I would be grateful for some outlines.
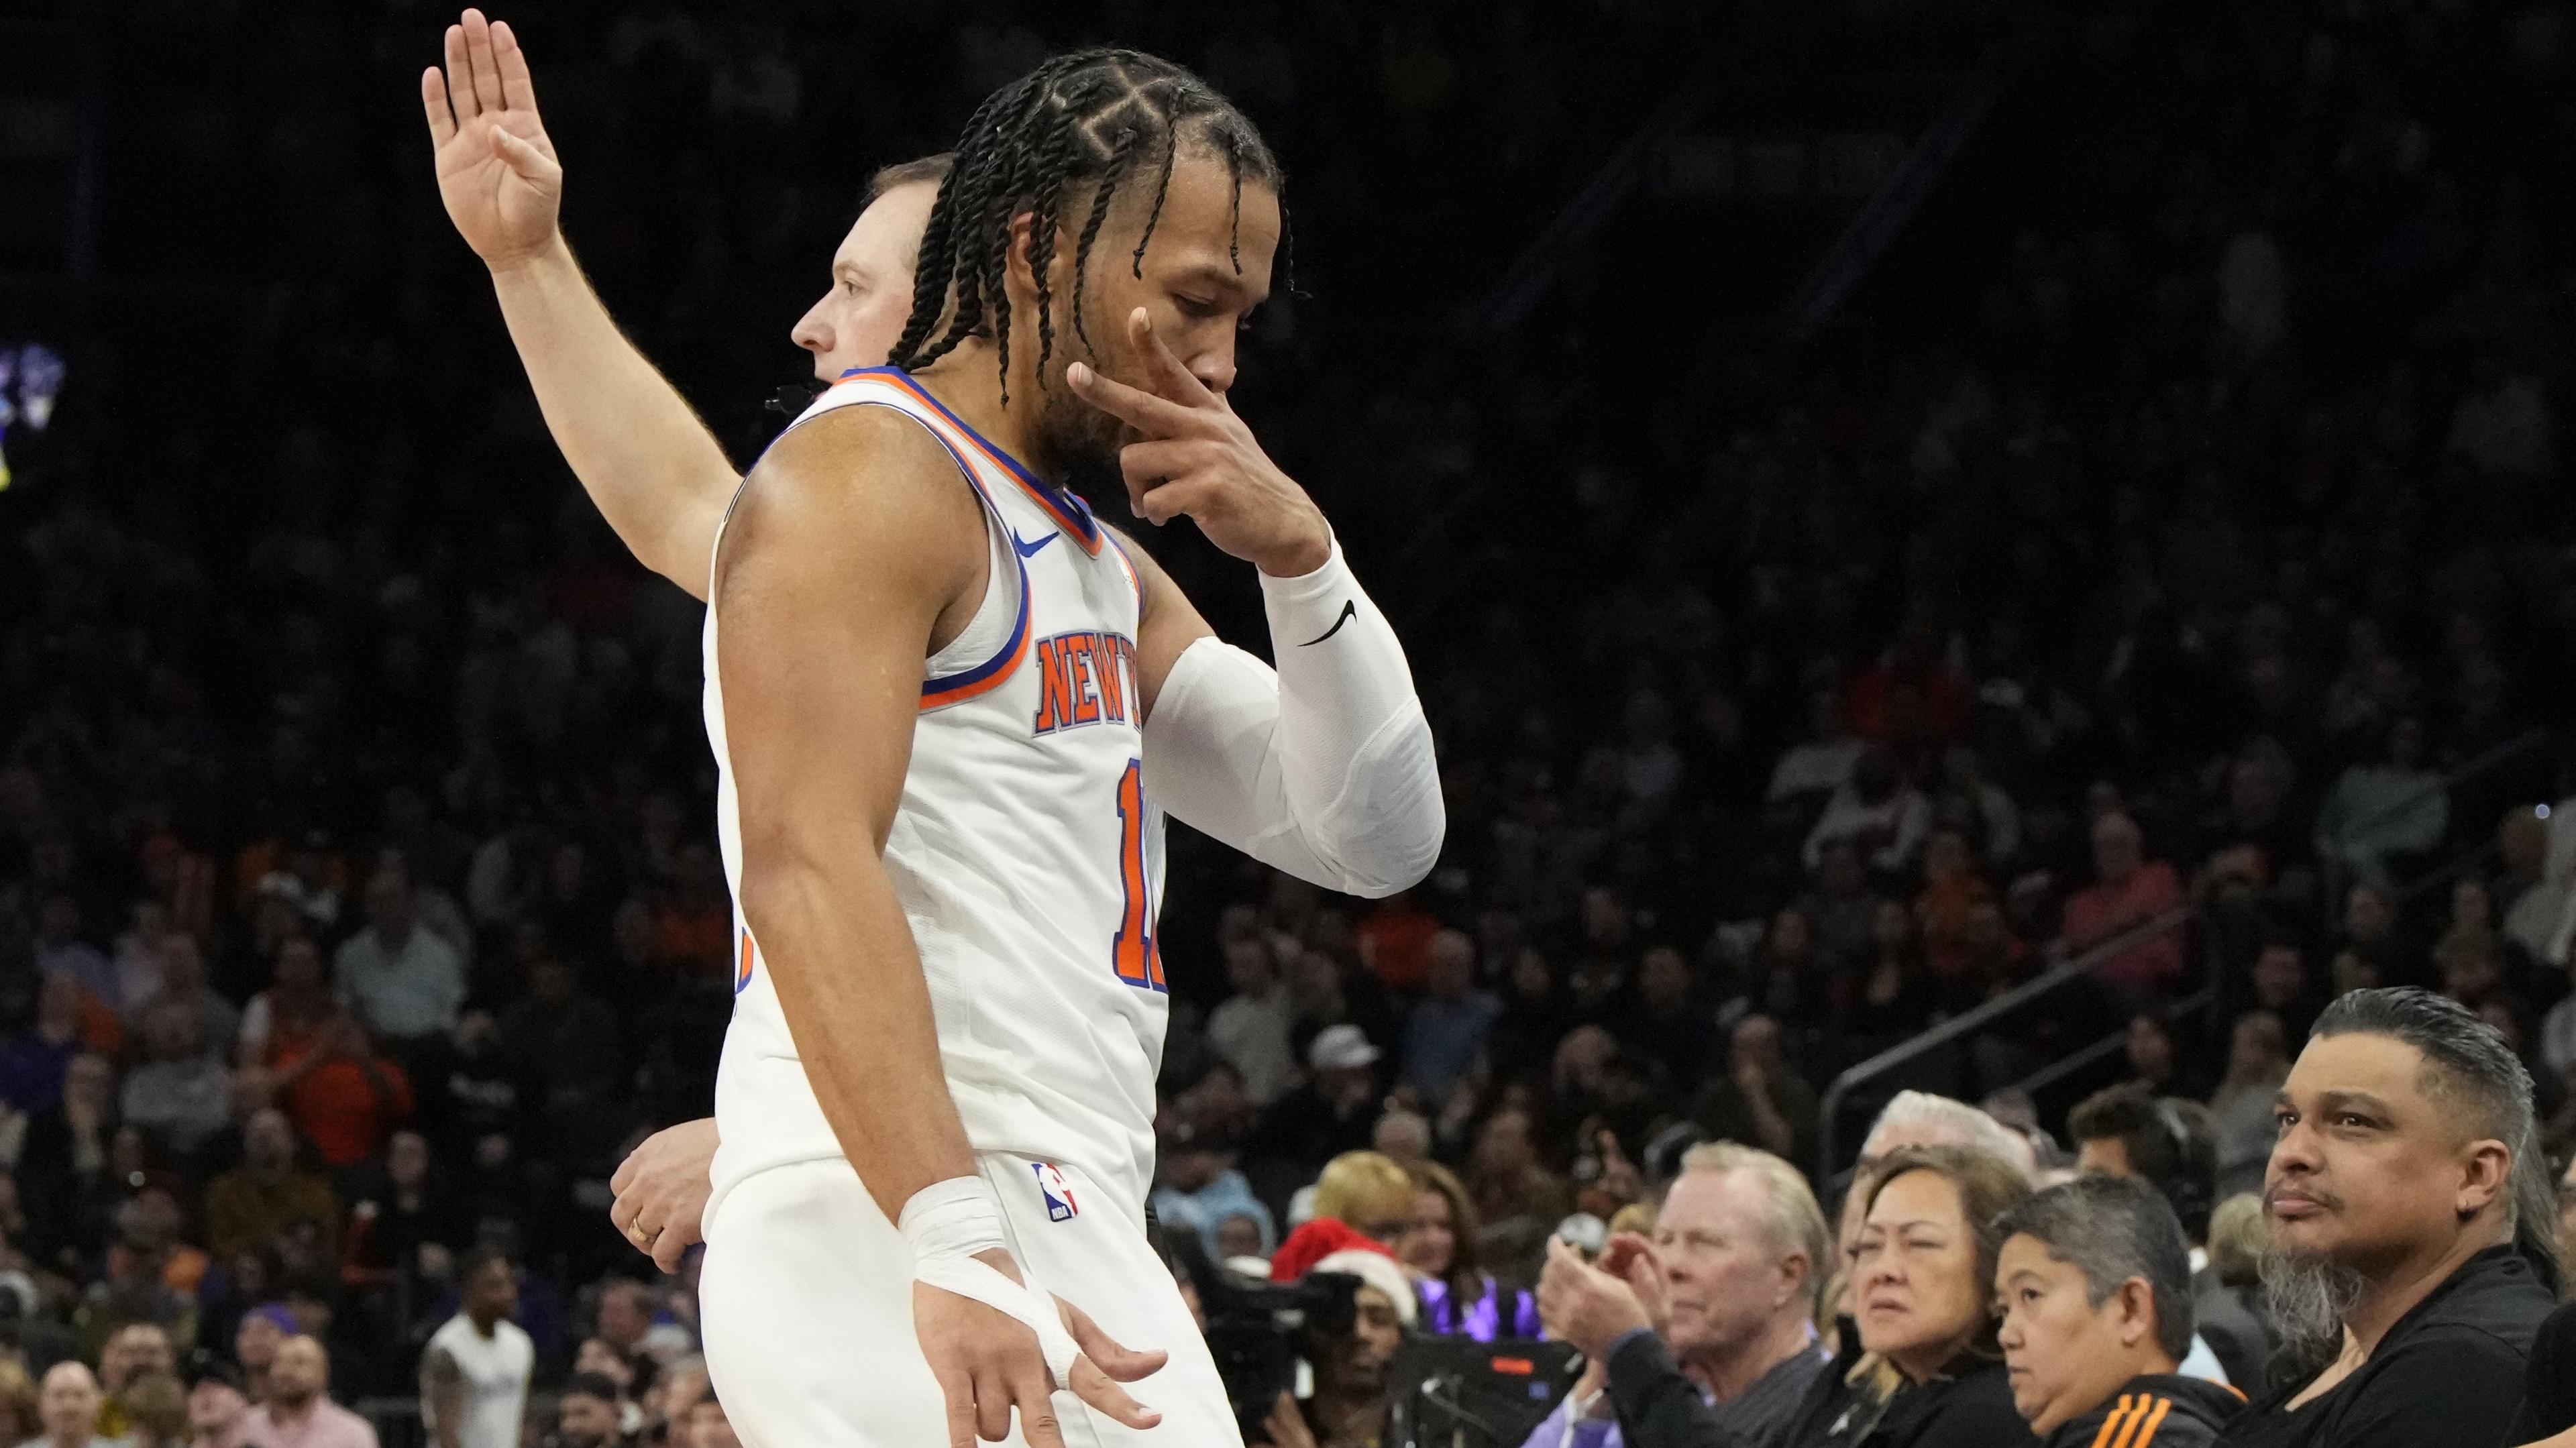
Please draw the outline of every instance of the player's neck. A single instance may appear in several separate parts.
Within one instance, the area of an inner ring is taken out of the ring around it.
[[[1043,472],[1034,443],[1034,432],[1040,402],[1034,378],[1013,378],[1006,405],[997,349],[980,338],[969,338],[934,363],[912,374],[915,381],[983,438],[1033,470]]]

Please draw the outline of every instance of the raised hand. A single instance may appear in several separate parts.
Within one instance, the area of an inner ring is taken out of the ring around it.
[[[1275,577],[1293,577],[1314,571],[1329,561],[1332,535],[1328,524],[1306,493],[1272,462],[1227,401],[1192,375],[1155,333],[1148,311],[1138,307],[1127,320],[1130,347],[1143,363],[1150,392],[1104,377],[1080,362],[1069,367],[1066,380],[1080,398],[1136,428],[1143,439],[1122,449],[1121,464],[1133,511],[1157,525],[1188,515],[1215,546]]]
[[[525,56],[507,23],[489,22],[479,10],[467,9],[445,35],[445,74],[436,66],[424,70],[421,83],[441,197],[455,226],[487,265],[499,271],[541,253],[557,238],[563,171],[540,117]]]

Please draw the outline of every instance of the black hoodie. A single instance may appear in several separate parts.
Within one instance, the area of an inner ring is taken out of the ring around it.
[[[2224,1424],[2244,1408],[2245,1400],[2229,1388],[2197,1378],[2171,1374],[2148,1374],[2132,1378],[2097,1409],[2061,1425],[2046,1441],[2046,1448],[2203,1448],[2214,1443]]]

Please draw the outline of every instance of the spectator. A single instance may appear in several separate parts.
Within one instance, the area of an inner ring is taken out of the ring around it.
[[[711,1394],[693,1405],[687,1417],[687,1435],[685,1441],[675,1441],[671,1448],[742,1448],[742,1443],[732,1426],[721,1402]]]
[[[67,889],[47,892],[38,910],[32,949],[34,967],[39,979],[57,974],[67,975],[100,1001],[115,999],[118,986],[111,961],[82,936],[82,912],[78,896]]]
[[[2274,1016],[2281,1029],[2285,1052],[2303,1044],[2310,1026],[2324,999],[2316,989],[2304,951],[2294,941],[2278,938],[2265,940],[2250,971],[2255,1005]]]
[[[2052,1187],[2007,1210],[1995,1230],[2003,1237],[1995,1287],[2004,1309],[1998,1339],[2009,1373],[2015,1406],[2043,1442],[2067,1448],[2123,1437],[2181,1448],[2205,1448],[2243,1405],[2242,1396],[2178,1369],[2193,1337],[2193,1310],[2186,1242],[2164,1198],[2141,1183],[2093,1175]]]
[[[2561,1305],[2544,1321],[2535,1338],[2531,1352],[2525,1398],[2506,1443],[2533,1444],[2535,1448],[2570,1448],[2571,1439],[2576,1439],[2576,1305]]]
[[[1466,932],[1446,928],[1433,936],[1426,951],[1424,992],[1409,1011],[1404,1042],[1405,1081],[1425,1105],[1435,1108],[1446,1101],[1459,1085],[1476,1077],[1483,1069],[1488,1038],[1502,1006],[1491,994],[1475,988],[1475,946]]]
[[[1809,694],[1809,737],[1783,753],[1774,767],[1765,793],[1768,805],[1821,809],[1826,801],[1847,783],[1865,746],[1863,741],[1849,730],[1839,689],[1821,687]]]
[[[180,933],[163,936],[157,950],[158,984],[155,990],[128,1012],[129,1021],[139,1028],[152,1008],[162,1002],[179,1003],[195,1014],[198,1040],[209,1053],[220,1054],[237,1038],[242,1012],[205,981],[203,960],[195,938]]]
[[[200,1036],[198,1015],[185,1001],[162,996],[142,1011],[141,1024],[147,1059],[127,1076],[122,1093],[122,1118],[152,1132],[171,1150],[182,1156],[194,1156],[233,1122],[232,1078],[216,1054]]]
[[[2571,933],[2576,933],[2576,877],[2549,872],[2550,829],[2547,809],[2520,805],[2506,814],[2497,831],[2496,852],[2501,865],[2491,893],[2503,908],[2503,931],[2532,960],[2551,966],[2563,966],[2569,962]]]
[[[2217,1144],[2217,1196],[2221,1199],[2260,1191],[2277,1128],[2272,1116],[2274,1099],[2289,1070],[2290,1058],[2280,1017],[2268,1010],[2255,1010],[2239,1016],[2233,1028],[2227,1071],[2209,1100]]]
[[[1886,875],[1901,875],[1910,869],[1932,819],[1927,798],[1903,778],[1894,757],[1884,748],[1873,746],[1860,754],[1850,778],[1835,791],[1807,837],[1803,857],[1811,870],[1819,865],[1825,847],[1839,840],[1855,844],[1868,868]]]
[[[2355,763],[2342,774],[2322,806],[2316,825],[2316,845],[2320,856],[2341,868],[2348,877],[2385,878],[2392,858],[2419,855],[2440,844],[2448,828],[2448,800],[2441,777],[2426,767],[2427,743],[2422,720],[2410,715],[2393,720],[2385,731],[2376,763]]]
[[[654,1308],[652,1293],[643,1284],[626,1278],[611,1278],[600,1289],[595,1325],[596,1335],[622,1357],[631,1361],[640,1355],[645,1338],[653,1326]]]
[[[1523,1108],[1507,1105],[1489,1114],[1478,1133],[1466,1183],[1478,1214],[1490,1232],[1512,1223],[1522,1232],[1548,1229],[1572,1207],[1566,1182],[1543,1165],[1538,1154],[1531,1115]]]
[[[1472,1201],[1454,1173],[1437,1163],[1425,1161],[1409,1167],[1414,1186],[1412,1214],[1398,1241],[1401,1262],[1415,1275],[1414,1290],[1419,1300],[1421,1326],[1432,1334],[1465,1336],[1480,1341],[1540,1335],[1535,1300],[1527,1291],[1505,1289],[1479,1267],[1479,1224]]]
[[[2540,1059],[2548,1068],[2556,1073],[2571,1093],[2576,1093],[2576,958],[2572,958],[2567,966],[2572,991],[2551,1008],[2541,1025],[2537,1046]]]
[[[1664,1080],[1683,1090],[1706,1074],[1714,1011],[1702,995],[1687,958],[1672,944],[1650,946],[1640,960],[1637,989],[1637,1007],[1630,1024],[1630,1035],[1639,1053],[1658,1067]]]
[[[1375,1067],[1381,1054],[1358,1026],[1346,1023],[1328,1026],[1317,1034],[1308,1049],[1309,1081],[1274,1104],[1264,1116],[1261,1132],[1248,1149],[1253,1157],[1283,1159],[1311,1172],[1340,1152],[1365,1148],[1375,1123],[1378,1100]]]
[[[1394,1160],[1409,1171],[1428,1161],[1432,1153],[1431,1123],[1420,1114],[1397,1106],[1391,1106],[1381,1116],[1372,1134],[1371,1149]]]
[[[2207,1381],[2260,1385],[2269,1351],[2268,1337],[2253,1316],[2243,1310],[2209,1269],[2206,1242],[2216,1198],[2217,1148],[2211,1115],[2197,1103],[2166,1099],[2134,1084],[2110,1087],[2080,1102],[2069,1118],[2069,1130],[2078,1143],[2078,1169],[2086,1173],[2143,1181],[2163,1197],[2182,1228],[2187,1246],[2193,1325],[2176,1370]]]
[[[1773,961],[1808,963],[1808,945],[1841,964],[1850,965],[1864,960],[1870,952],[1883,903],[1869,889],[1867,862],[1858,843],[1847,839],[1828,842],[1820,851],[1814,867],[1814,887],[1793,906],[1774,919],[1767,953]]]
[[[242,1013],[237,1052],[237,1066],[280,1071],[309,1051],[341,1009],[327,985],[319,949],[311,937],[299,931],[285,936],[274,949],[272,984],[252,998]]]
[[[38,1438],[42,1428],[39,1390],[22,1362],[15,1355],[0,1355],[0,1443],[14,1445]]]
[[[254,1308],[244,1316],[236,1332],[234,1344],[234,1359],[244,1374],[244,1390],[252,1402],[265,1401],[268,1389],[268,1377],[280,1345],[286,1338],[302,1331],[302,1326],[283,1303],[272,1302]]]
[[[1387,1368],[1407,1329],[1415,1320],[1415,1300],[1401,1269],[1382,1248],[1351,1246],[1327,1254],[1306,1270],[1354,1277],[1355,1312],[1348,1329],[1329,1335],[1317,1325],[1303,1330],[1295,1345],[1299,1356],[1312,1367],[1313,1393],[1301,1400],[1282,1392],[1265,1422],[1272,1448],[1356,1448],[1382,1441],[1388,1416]]]
[[[336,1243],[340,1207],[327,1180],[295,1166],[295,1138],[287,1117],[273,1107],[255,1112],[243,1126],[243,1164],[214,1178],[207,1187],[206,1226],[208,1249],[217,1257],[228,1261],[241,1253],[263,1249],[300,1223],[316,1228],[325,1242]]]
[[[104,1437],[125,1438],[132,1429],[126,1393],[137,1380],[150,1375],[167,1375],[174,1370],[175,1355],[169,1331],[157,1322],[139,1321],[124,1324],[110,1332],[101,1349],[98,1376],[101,1397],[96,1430]]]
[[[2221,1441],[2263,1445],[2502,1441],[2521,1391],[2527,1350],[2562,1284],[2543,1206],[2548,1194],[2541,1162],[2526,1154],[2534,1129],[2527,1076],[2494,1032],[2459,1006],[2419,990],[2400,988],[2348,993],[2327,1008],[2282,1090],[2281,1135],[2268,1174],[2266,1195],[2279,1257],[2265,1275],[2286,1347],[2270,1392],[2259,1396]]]
[[[1152,1208],[1165,1231],[1196,1231],[1206,1251],[1221,1262],[1239,1254],[1228,1251],[1223,1239],[1228,1223],[1241,1219],[1252,1222],[1255,1236],[1253,1255],[1267,1257],[1277,1242],[1276,1222],[1269,1209],[1256,1196],[1218,1135],[1181,1121],[1168,1130],[1158,1161],[1163,1180],[1152,1196]]]
[[[624,1070],[624,1050],[616,1013],[606,1002],[579,990],[579,977],[570,962],[550,957],[538,962],[530,973],[528,997],[503,1015],[501,1026],[503,1047],[515,1061],[520,1075],[536,1089],[538,1103],[559,1126],[571,1115],[599,1107],[615,1092]]]
[[[1280,979],[1269,942],[1256,931],[1247,931],[1224,940],[1223,951],[1231,994],[1211,1012],[1206,1030],[1210,1046],[1236,1069],[1242,1080],[1246,1099],[1255,1107],[1265,1107],[1292,1088],[1298,1070],[1289,1042],[1293,1011],[1285,983]]]
[[[1606,1389],[1612,1380],[1660,1380],[1678,1366],[1704,1390],[1715,1423],[1747,1448],[1785,1444],[1829,1364],[1813,1328],[1829,1244],[1823,1216],[1798,1170],[1774,1155],[1729,1143],[1707,1143],[1687,1151],[1655,1224],[1653,1245],[1614,1237],[1604,1272],[1632,1284],[1647,1322],[1610,1341],[1559,1406],[1531,1435],[1524,1448],[1620,1448],[1624,1440]]]
[[[1692,1102],[1690,1116],[1714,1139],[1754,1146],[1794,1161],[1813,1161],[1819,1108],[1814,1090],[1789,1064],[1781,1049],[1777,1024],[1767,1015],[1751,1014],[1736,1023],[1731,1030],[1725,1074],[1710,1078]]]
[[[509,1319],[517,1311],[518,1293],[515,1270],[506,1256],[480,1249],[464,1258],[457,1271],[462,1306],[429,1340],[420,1362],[422,1415],[433,1448],[519,1448],[535,1347],[526,1332]]]
[[[2091,840],[2097,880],[2066,901],[2062,934],[2066,949],[2078,953],[2179,910],[2186,903],[2181,884],[2170,864],[2145,858],[2141,831],[2126,814],[2106,814],[2093,824]],[[2133,1002],[2152,992],[2168,990],[2183,974],[2186,938],[2179,930],[2166,930],[2135,943],[2095,969],[2094,978]]]
[[[408,871],[395,859],[381,864],[366,887],[367,926],[340,947],[335,960],[336,983],[374,1033],[403,1047],[426,1043],[454,1027],[466,989],[464,962],[452,945],[422,925]]]
[[[1414,1182],[1402,1166],[1373,1150],[1342,1153],[1327,1164],[1312,1188],[1310,1219],[1342,1222],[1376,1244],[1389,1247],[1401,1240],[1415,1214]]]
[[[621,1429],[621,1398],[615,1382],[595,1372],[576,1372],[565,1384],[560,1396],[556,1431],[544,1438],[545,1448],[618,1448],[627,1441]]]
[[[278,1346],[268,1377],[264,1403],[250,1411],[244,1423],[245,1439],[252,1448],[375,1448],[378,1436],[366,1419],[333,1401],[329,1394],[330,1361],[324,1345],[312,1336],[300,1334],[286,1337]]]
[[[238,1385],[219,1367],[202,1371],[188,1395],[187,1408],[191,1448],[248,1448],[245,1433],[249,1404]]]
[[[66,973],[48,973],[41,978],[33,1028],[14,1036],[0,1052],[0,1104],[31,1116],[47,1112],[60,1102],[65,1075],[73,1059],[86,1051],[114,1052],[121,1038],[112,1017],[105,1018],[104,1042],[88,1028],[91,1011],[104,1012],[76,978]]]
[[[329,1018],[307,1049],[288,1056],[276,1084],[293,1125],[315,1148],[325,1165],[334,1169],[348,1168],[377,1154],[396,1125],[410,1116],[414,1104],[409,1079],[399,1065],[377,1053],[365,1026],[351,1013],[342,1010]]]
[[[1423,982],[1431,940],[1441,927],[1437,918],[1422,908],[1410,890],[1382,899],[1374,911],[1352,933],[1362,963],[1387,990],[1403,992],[1418,990]]]
[[[2131,1081],[2159,1095],[2195,1098],[2206,1094],[2205,1079],[2185,1061],[2176,1033],[2171,1012],[2160,1004],[2153,1004],[2131,1015],[2123,1037],[2123,1056]]]
[[[173,1374],[162,1370],[137,1378],[129,1384],[123,1396],[128,1422],[127,1432],[117,1440],[129,1448],[187,1448],[190,1437],[187,1390]]]
[[[73,1359],[55,1364],[43,1377],[39,1409],[42,1435],[27,1448],[119,1448],[95,1432],[102,1399],[97,1381],[87,1366]]]

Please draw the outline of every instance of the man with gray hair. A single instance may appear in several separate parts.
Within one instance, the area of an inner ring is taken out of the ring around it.
[[[1999,1336],[2016,1408],[2049,1448],[2117,1443],[2129,1448],[2207,1448],[2243,1402],[2232,1390],[2179,1372],[2193,1337],[2193,1303],[2188,1243],[2164,1196],[2137,1179],[2095,1174],[2044,1190],[2003,1213],[1995,1229],[2003,1239],[1994,1286],[2003,1311]]]
[[[1801,1173],[1778,1156],[1729,1141],[1690,1148],[1658,1214],[1652,1244],[1626,1233],[1612,1241],[1597,1271],[1565,1272],[1552,1266],[1540,1295],[1547,1328],[1591,1359],[1573,1392],[1527,1441],[1527,1448],[1623,1448],[1622,1424],[1655,1425],[1682,1411],[1710,1412],[1740,1448],[1783,1446],[1811,1389],[1828,1365],[1813,1325],[1829,1246],[1824,1218]]]
[[[2275,1102],[2279,1133],[2267,1170],[2264,1199],[2273,1247],[2263,1276],[2286,1346],[2279,1387],[2230,1425],[2221,1442],[2246,1448],[2392,1448],[2435,1443],[2478,1444],[2502,1442],[2521,1396],[2530,1344],[2564,1281],[2551,1195],[2535,1132],[2532,1081],[2503,1036],[2459,1004],[2419,989],[2349,991],[2324,1010]]]

